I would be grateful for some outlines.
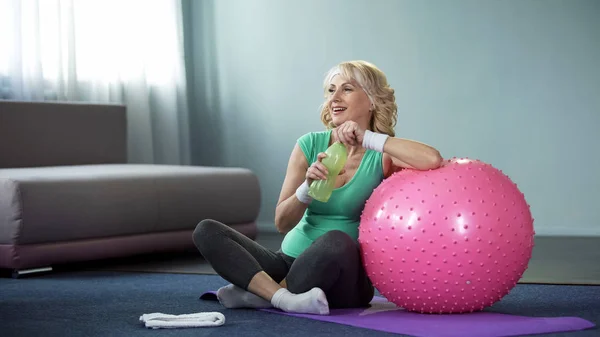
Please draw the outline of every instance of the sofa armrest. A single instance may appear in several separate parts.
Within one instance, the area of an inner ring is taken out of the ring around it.
[[[0,101],[0,168],[33,167],[117,163],[125,163],[127,159],[127,130],[126,107],[122,105],[55,102]]]

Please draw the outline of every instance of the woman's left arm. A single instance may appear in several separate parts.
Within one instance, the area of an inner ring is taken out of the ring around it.
[[[355,121],[347,121],[333,130],[334,137],[339,141],[352,147],[361,143],[363,147],[383,153],[386,161],[385,155],[391,157],[392,162],[390,166],[392,172],[396,171],[401,168],[409,168],[419,170],[425,170],[436,169],[441,166],[443,159],[438,150],[433,147],[420,142],[402,138],[392,137],[386,134],[379,133],[361,129]]]
[[[407,168],[419,170],[427,170],[439,168],[443,160],[443,159],[438,150],[433,147],[423,143],[407,139],[392,137],[387,137],[383,147],[383,153],[387,154],[391,157],[393,165],[392,171],[396,171],[400,168]]]

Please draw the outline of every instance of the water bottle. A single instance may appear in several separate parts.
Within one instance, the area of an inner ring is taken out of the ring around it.
[[[316,180],[311,183],[309,190],[309,196],[316,200],[323,202],[328,202],[334,188],[337,177],[345,165],[347,158],[347,148],[342,142],[335,142],[324,152],[328,155],[321,161],[328,170],[328,175],[326,180]]]

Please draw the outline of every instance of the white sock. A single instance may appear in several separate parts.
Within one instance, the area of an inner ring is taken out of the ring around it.
[[[309,291],[301,294],[293,294],[288,289],[284,288],[279,289],[273,296],[271,300],[272,306],[287,312],[311,314],[329,315],[329,307],[325,293],[319,288],[315,287]]]
[[[217,292],[217,297],[219,301],[224,307],[229,308],[269,308],[273,306],[269,301],[262,298],[252,293],[234,285],[231,284],[226,286],[219,288]]]

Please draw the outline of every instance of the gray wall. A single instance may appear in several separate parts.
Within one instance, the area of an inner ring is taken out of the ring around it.
[[[186,33],[191,50],[188,62],[192,96],[194,159],[196,165],[246,166],[256,172],[262,183],[263,203],[260,218],[264,229],[272,229],[275,206],[291,149],[299,136],[306,132],[322,129],[318,107],[322,100],[321,78],[328,68],[343,60],[368,59],[384,70],[396,91],[399,110],[398,135],[426,142],[437,147],[445,157],[459,156],[481,159],[503,170],[519,185],[531,205],[538,234],[600,235],[598,196],[600,189],[599,151],[600,100],[600,2],[595,0],[489,1],[310,0],[300,1],[274,0],[220,0],[188,2]]]

